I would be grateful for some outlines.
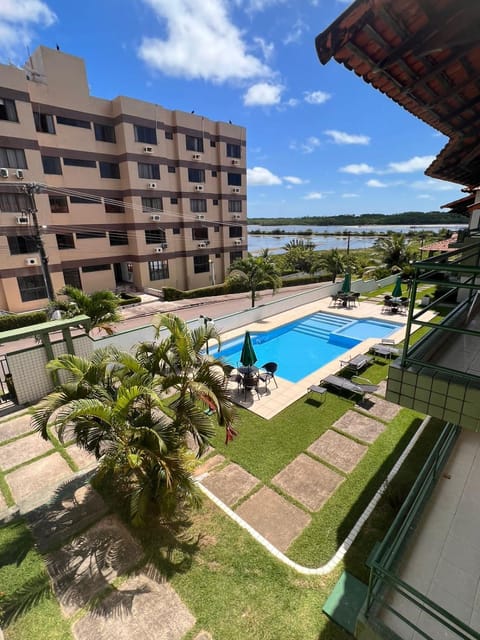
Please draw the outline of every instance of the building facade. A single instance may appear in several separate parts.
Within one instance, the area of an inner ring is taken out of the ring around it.
[[[233,260],[241,257],[247,246],[246,223],[246,133],[244,127],[222,122],[215,122],[198,115],[168,110],[158,105],[122,96],[109,101],[90,96],[84,60],[59,51],[39,46],[23,68],[0,65],[0,309],[16,312],[40,308],[48,302],[34,222],[37,217],[54,291],[69,283],[88,292],[127,286],[140,291],[170,286],[185,290],[222,282]],[[41,185],[32,202],[26,192],[26,183]]]

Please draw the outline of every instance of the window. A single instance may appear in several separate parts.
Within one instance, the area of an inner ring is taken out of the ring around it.
[[[29,253],[33,253],[38,251],[38,249],[35,237],[29,235],[27,236],[9,236],[7,237],[10,253],[12,255],[16,255]]]
[[[104,208],[106,213],[115,213],[124,214],[125,210],[123,200],[118,200],[113,201],[109,200],[104,200]]]
[[[168,165],[168,173],[175,173],[176,171],[176,167],[171,165]]]
[[[205,171],[202,169],[189,168],[188,171],[188,178],[189,182],[205,182]]]
[[[43,170],[45,174],[55,174],[62,175],[62,170],[60,162],[60,158],[56,157],[48,156],[42,156]]]
[[[69,285],[81,290],[82,290],[82,286],[79,269],[73,268],[68,269],[64,269],[63,272],[64,281],[65,285]]]
[[[31,276],[18,277],[17,281],[22,301],[26,302],[40,299],[47,298],[47,293],[43,276],[41,275],[29,275]]]
[[[192,228],[192,239],[196,241],[208,241],[209,237],[208,232],[208,228],[206,227],[194,227],[196,228]]]
[[[175,205],[179,204],[178,203],[178,198],[174,197],[170,198],[170,204]]]
[[[241,213],[242,211],[242,201],[240,200],[229,200],[228,203],[228,211],[232,213]]]
[[[148,265],[149,267],[149,274],[150,280],[158,280],[165,279],[169,278],[169,274],[168,261],[164,260],[157,260],[153,261],[149,261]]]
[[[92,160],[88,160],[71,158],[63,158],[63,162],[64,166],[86,167],[89,168],[96,168],[96,161]]]
[[[128,245],[128,235],[126,231],[114,231],[109,233],[109,241],[111,246]]]
[[[98,231],[86,231],[84,232],[80,232],[76,233],[76,236],[77,240],[82,239],[106,238],[106,232]]]
[[[180,228],[176,227],[175,227],[172,229],[173,235],[180,235],[181,231]]]
[[[14,121],[18,123],[18,118],[15,104],[14,100],[4,98],[0,98],[0,120]]]
[[[87,129],[91,129],[91,124],[89,121],[73,118],[61,116],[56,116],[57,124],[59,124]]]
[[[194,273],[202,273],[209,272],[210,268],[209,261],[209,255],[203,255],[201,256],[193,256],[194,269]]]
[[[243,254],[242,251],[232,251],[234,252],[230,252],[230,264],[233,264],[236,260],[240,260],[243,258]]]
[[[157,137],[155,128],[142,126],[138,125],[134,125],[134,131],[135,141],[140,142],[152,144],[157,144]]]
[[[94,127],[95,139],[98,141],[102,141],[112,143],[116,143],[115,129],[113,126],[94,123]]]
[[[48,133],[55,134],[55,128],[53,116],[49,114],[42,114],[38,112],[34,112],[33,114],[35,126],[37,132],[43,132]]]
[[[52,213],[68,213],[69,211],[68,206],[68,202],[66,196],[49,196],[50,209]]]
[[[166,243],[166,232],[162,229],[150,229],[145,231],[145,240],[146,244],[162,244]]]
[[[111,265],[109,264],[99,264],[95,265],[90,265],[82,267],[82,272],[85,273],[100,271],[112,270],[111,269]]]
[[[74,249],[75,247],[73,234],[56,234],[56,238],[57,244],[59,250]]]
[[[100,177],[103,178],[107,178],[120,179],[120,174],[119,165],[116,163],[105,162],[99,161]]]
[[[214,232],[216,233],[220,232],[220,225],[216,225],[218,224],[214,225]]]
[[[158,164],[143,163],[138,163],[138,177],[146,179],[160,179],[160,173]]]
[[[230,171],[227,175],[228,179],[227,180],[228,185],[233,186],[241,186],[242,184],[242,177],[240,173],[230,173]]]
[[[173,132],[171,131],[165,131],[165,139],[173,140]]]
[[[152,198],[148,197],[142,197],[142,211],[145,213],[163,212],[163,203],[162,198],[156,197]]]
[[[226,144],[226,153],[227,157],[236,158],[238,159],[241,158],[241,147],[239,144],[227,143]]]
[[[210,147],[216,147],[216,141],[214,140],[210,140]]]
[[[241,238],[242,236],[242,229],[244,229],[240,226],[230,226],[229,229],[229,237],[232,238]]]
[[[212,170],[211,172],[211,176],[215,178],[217,177],[217,172],[216,170]]]
[[[73,204],[94,204],[96,203],[94,198],[90,198],[78,196],[70,196],[70,202]]]
[[[24,211],[30,209],[30,204],[28,196],[26,194],[4,193],[0,193],[0,212],[4,213],[9,212],[15,213]]]
[[[24,149],[0,148],[0,165],[1,167],[26,169],[27,167]]]
[[[203,138],[194,136],[186,135],[186,149],[190,151],[199,152],[204,152]]]
[[[219,199],[213,199],[213,206],[218,206],[219,201],[217,200]]]
[[[207,203],[206,199],[190,199],[190,208],[191,212],[198,213],[205,213],[207,210]]]

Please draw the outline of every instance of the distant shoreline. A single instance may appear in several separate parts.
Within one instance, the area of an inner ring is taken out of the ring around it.
[[[322,216],[304,216],[296,218],[289,217],[281,218],[247,218],[247,225],[270,226],[290,226],[295,225],[308,227],[315,226],[369,226],[373,225],[380,226],[400,225],[407,226],[441,225],[460,224],[468,225],[469,218],[458,214],[435,211],[426,213],[410,211],[396,214],[371,214]]]

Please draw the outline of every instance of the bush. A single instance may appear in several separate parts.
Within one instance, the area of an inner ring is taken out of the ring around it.
[[[123,292],[119,294],[119,306],[121,307],[129,305],[141,303],[141,297],[126,293]]]
[[[11,330],[42,323],[47,321],[47,315],[45,311],[37,311],[28,313],[0,315],[0,332]]]

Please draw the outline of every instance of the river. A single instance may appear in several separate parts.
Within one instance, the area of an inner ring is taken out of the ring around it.
[[[248,251],[254,254],[258,254],[264,249],[268,249],[272,253],[283,253],[283,246],[294,239],[303,240],[311,240],[317,250],[346,249],[347,243],[346,232],[369,234],[360,236],[350,235],[350,249],[365,249],[371,247],[379,236],[390,231],[403,233],[424,231],[437,232],[444,228],[453,231],[469,226],[460,224],[452,224],[450,225],[425,225],[421,226],[393,225],[321,226],[311,226],[295,225],[281,226],[277,225],[273,226],[248,225]],[[256,230],[272,232],[278,230],[285,232],[280,235],[257,235],[250,233]],[[308,230],[319,233],[339,234],[337,235],[321,236],[317,235],[307,236],[302,234]]]

